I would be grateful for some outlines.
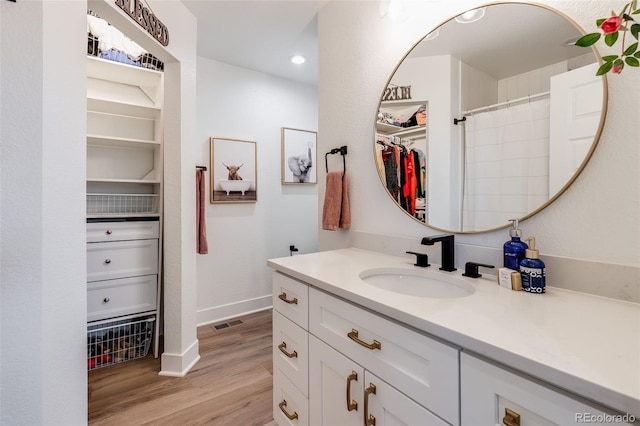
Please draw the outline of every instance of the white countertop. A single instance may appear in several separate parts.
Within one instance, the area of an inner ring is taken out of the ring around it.
[[[371,286],[358,278],[361,272],[371,268],[394,267],[423,269],[413,266],[413,257],[402,258],[358,249],[350,248],[267,260],[268,265],[274,269],[323,290],[445,340],[466,350],[480,354],[604,405],[640,418],[640,305],[633,303],[550,287],[545,294],[531,294],[500,287],[493,276],[487,275],[477,279],[462,277],[477,289],[473,294],[465,297],[448,299],[434,299],[397,294]],[[461,275],[461,270],[439,273]],[[432,264],[428,269],[437,271],[439,265]]]

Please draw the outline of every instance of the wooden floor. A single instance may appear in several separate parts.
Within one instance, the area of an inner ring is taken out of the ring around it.
[[[213,425],[254,426],[275,425],[272,416],[272,311],[268,310],[238,318],[243,323],[216,330],[216,324],[199,327],[198,332],[201,359],[184,378],[159,377],[160,361],[151,355],[145,358],[99,369],[89,372],[89,390],[88,425]],[[228,320],[225,324],[233,324],[235,320]]]

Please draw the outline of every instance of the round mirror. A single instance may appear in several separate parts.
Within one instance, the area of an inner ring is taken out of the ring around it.
[[[526,219],[550,204],[572,183],[585,166],[598,141],[606,112],[606,77],[596,75],[600,59],[593,48],[576,47],[574,43],[583,33],[575,23],[567,17],[545,6],[520,3],[500,3],[485,6],[450,19],[423,38],[408,52],[392,74],[382,95],[376,119],[375,157],[382,184],[395,203],[414,219],[439,230],[460,233],[484,232],[506,226],[512,218]]]

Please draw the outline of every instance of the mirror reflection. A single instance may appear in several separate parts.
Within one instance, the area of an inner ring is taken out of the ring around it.
[[[569,19],[544,6],[519,3],[502,3],[487,6],[453,18],[430,33],[409,52],[395,70],[382,94],[376,121],[375,155],[381,181],[392,199],[409,215],[433,228],[453,232],[482,232],[508,225],[508,220],[514,218],[524,219],[539,211],[560,195],[578,175],[593,152],[604,120],[606,100],[604,77],[595,77],[599,61],[593,50],[572,45],[582,34]]]

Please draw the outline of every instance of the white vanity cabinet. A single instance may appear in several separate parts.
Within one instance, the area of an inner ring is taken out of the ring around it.
[[[563,425],[584,423],[595,424],[613,424],[613,416],[568,394],[537,382],[530,378],[514,373],[494,364],[462,352],[460,365],[461,371],[461,425],[487,425],[523,426],[532,425]]]
[[[367,423],[380,425],[397,423],[431,425],[459,424],[459,353],[458,349],[418,333],[380,316],[343,301],[275,271],[273,277],[273,301],[274,311],[273,342],[274,366],[274,418],[278,424],[346,425]],[[346,395],[352,396],[348,405]],[[352,400],[356,407],[350,409]]]

